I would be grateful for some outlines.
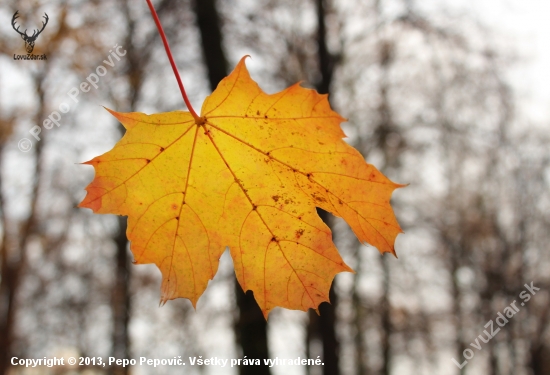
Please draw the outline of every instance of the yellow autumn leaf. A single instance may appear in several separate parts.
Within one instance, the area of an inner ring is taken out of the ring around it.
[[[390,205],[391,193],[400,186],[390,181],[343,140],[340,124],[344,119],[330,108],[326,95],[295,85],[273,95],[265,94],[248,74],[243,58],[234,70],[204,102],[199,119],[195,120],[189,112],[178,111],[153,115],[111,112],[126,128],[127,132],[112,150],[86,163],[95,167],[96,177],[86,189],[88,193],[80,206],[90,208],[97,213],[111,213],[128,216],[127,234],[136,263],[155,263],[161,271],[163,279],[161,302],[184,296],[195,304],[216,272],[224,248],[229,247],[239,283],[245,291],[252,290],[265,317],[276,306],[305,311],[327,301],[330,284],[337,273],[351,270],[343,261],[333,243],[330,230],[317,215],[316,206],[345,219],[361,242],[371,244],[381,251],[394,253],[394,239],[401,231]]]

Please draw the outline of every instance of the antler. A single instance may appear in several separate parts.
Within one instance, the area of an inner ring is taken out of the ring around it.
[[[46,12],[44,17],[43,15],[43,18],[45,18],[45,22],[43,22],[43,26],[41,30],[40,31],[36,30],[34,31],[32,37],[30,38],[35,38],[43,31],[46,26],[48,22],[49,18]]]
[[[18,9],[14,14],[12,18],[12,25],[13,29],[17,32],[22,36],[27,36],[26,31],[25,29],[25,33],[20,32],[19,29],[19,25],[16,29],[15,24],[16,20],[19,16],[18,13]]]

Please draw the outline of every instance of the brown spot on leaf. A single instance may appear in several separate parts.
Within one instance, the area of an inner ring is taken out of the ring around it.
[[[277,195],[273,196],[272,195],[272,199],[276,202],[278,201],[280,197]]]
[[[312,197],[318,202],[327,202],[327,201],[324,197],[316,195],[317,194],[313,194]]]
[[[296,231],[295,234],[296,238],[299,239],[304,233],[304,229],[300,229]]]

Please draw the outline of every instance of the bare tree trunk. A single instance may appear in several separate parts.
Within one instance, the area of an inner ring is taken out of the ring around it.
[[[238,344],[242,350],[242,355],[250,359],[260,359],[262,366],[240,366],[239,371],[240,375],[270,375],[270,368],[264,365],[264,359],[269,359],[267,332],[267,323],[260,309],[251,292],[245,294],[235,277],[235,286],[236,300],[239,311],[239,318],[235,325],[235,332]],[[221,27],[215,0],[196,0],[194,7],[202,41],[203,56],[208,69],[208,76],[211,90],[215,89],[220,81],[228,74],[227,60],[223,49]]]
[[[530,358],[529,365],[533,375],[541,375],[550,373],[550,349],[544,339],[544,334],[548,328],[550,317],[550,302],[547,302],[545,308],[541,310],[539,317],[539,328],[535,338],[531,340]]]
[[[208,76],[211,90],[215,90],[218,84],[228,73],[228,66],[226,57],[223,48],[221,26],[215,0],[195,0],[195,11],[202,42],[201,44],[205,63],[207,67]]]
[[[329,0],[316,0],[317,19],[318,23],[317,36],[319,70],[321,74],[321,79],[316,86],[317,91],[322,94],[328,94],[330,91],[330,87],[337,58],[328,51],[327,40],[327,32],[325,19],[327,11],[330,6]]]
[[[10,364],[10,358],[12,355],[12,347],[14,335],[15,299],[17,292],[19,283],[21,266],[21,260],[17,261],[9,261],[7,254],[8,247],[4,241],[2,245],[1,273],[0,290],[0,375],[6,375]]]
[[[113,339],[112,355],[116,358],[130,358],[130,351],[129,353],[130,342],[128,328],[130,320],[130,297],[129,285],[131,273],[130,264],[128,253],[128,241],[126,235],[127,217],[118,216],[119,231],[115,239],[117,249],[116,254],[116,274],[115,283],[112,294],[113,324]],[[125,366],[117,366],[112,369],[113,374],[124,375],[128,374],[129,367]]]
[[[463,352],[466,348],[463,337],[464,329],[463,315],[460,301],[461,297],[461,293],[459,287],[459,283],[457,277],[457,272],[460,266],[459,261],[461,255],[459,253],[462,246],[459,245],[455,246],[453,240],[445,237],[443,232],[443,243],[447,245],[445,250],[449,255],[449,267],[448,271],[452,279],[451,287],[452,305],[452,314],[456,335],[456,352],[453,358],[460,364],[462,364],[464,360],[463,356]],[[463,375],[466,371],[465,367],[459,368],[459,373]]]
[[[12,341],[10,333],[8,331],[8,327],[13,326],[13,292],[15,283],[13,266],[9,264],[8,247],[8,237],[7,233],[8,227],[8,222],[5,210],[5,201],[3,193],[4,189],[2,174],[0,174],[0,215],[2,230],[2,234],[0,252],[0,340],[0,375],[4,375],[7,371],[9,364],[9,355]],[[3,164],[3,144],[0,147],[0,168]]]
[[[252,292],[244,293],[235,278],[235,290],[237,302],[239,309],[239,317],[235,327],[237,342],[241,348],[243,355],[250,359],[260,359],[262,365],[258,366],[239,366],[239,375],[270,375],[270,368],[264,365],[264,359],[269,359],[268,352],[267,323],[262,313],[260,308],[254,298]]]
[[[339,363],[339,342],[336,331],[337,316],[336,311],[338,301],[333,282],[330,289],[329,295],[330,303],[323,303],[319,305],[319,316],[313,311],[309,311],[309,321],[307,331],[308,332],[306,345],[308,357],[312,355],[310,351],[310,345],[312,340],[318,339],[322,342],[323,358],[323,375],[336,375],[340,374]],[[327,0],[315,0],[317,15],[318,26],[317,33],[318,57],[318,64],[321,75],[321,79],[317,82],[316,87],[317,91],[322,94],[329,94],[336,58],[328,51],[327,42],[327,32],[325,19],[327,11],[330,5]],[[318,214],[325,223],[332,231],[332,227],[329,213],[321,209],[317,209]]]
[[[129,326],[131,318],[131,293],[130,289],[131,267],[131,256],[129,252],[129,243],[126,236],[127,222],[127,217],[119,216],[118,221],[118,231],[114,239],[116,246],[116,271],[115,282],[111,298],[111,303],[113,314],[113,327],[111,355],[116,358],[130,358],[130,347]],[[126,18],[126,28],[127,32],[124,45],[127,51],[128,57],[126,61],[126,74],[130,88],[128,96],[128,111],[135,111],[144,79],[145,70],[152,54],[155,42],[158,38],[156,32],[145,44],[138,48],[133,42],[136,21],[132,18],[128,0],[123,3],[123,12]],[[163,0],[157,6],[157,11],[159,15],[169,12],[176,3],[172,0]],[[129,367],[116,366],[111,369],[112,373],[118,375],[128,375]],[[120,125],[119,130],[123,136],[125,129]]]
[[[32,235],[36,232],[37,214],[37,206],[43,171],[41,154],[45,140],[36,143],[34,152],[35,158],[34,176],[29,217],[22,224],[17,234],[19,240],[12,240],[7,233],[5,211],[2,210],[3,227],[4,238],[2,244],[0,284],[0,375],[7,375],[11,364],[10,360],[13,355],[13,346],[15,339],[15,332],[17,309],[17,297],[26,266],[27,258],[27,245]],[[39,100],[39,109],[36,115],[35,123],[40,123],[44,116],[45,100],[42,85],[45,73],[36,75],[34,82]],[[4,201],[3,193],[0,189],[2,197],[2,209]],[[12,250],[19,251],[14,255]]]
[[[131,315],[131,297],[129,287],[131,274],[129,254],[128,253],[128,240],[126,235],[127,221],[127,217],[118,216],[118,231],[114,239],[116,246],[116,267],[115,282],[111,296],[111,305],[113,316],[113,324],[111,356],[118,358],[130,358],[130,349],[129,326]],[[123,10],[126,17],[127,29],[125,44],[128,55],[127,63],[128,69],[126,73],[129,79],[130,90],[129,95],[129,110],[133,112],[136,103],[142,80],[142,73],[139,62],[136,58],[138,54],[132,41],[132,37],[135,26],[135,22],[131,16],[128,0],[123,3]],[[117,375],[127,375],[129,371],[129,367],[125,366],[113,366],[110,370],[111,373]],[[119,125],[119,130],[122,136],[125,131],[123,127]]]
[[[365,308],[360,294],[359,293],[359,277],[354,277],[354,283],[352,293],[352,301],[355,314],[353,321],[356,330],[354,339],[356,358],[356,375],[366,375],[369,373],[368,360],[368,354],[364,336],[365,318],[366,320]],[[360,275],[362,271],[362,258],[360,253],[361,249],[357,246],[356,253],[356,263],[355,270],[357,275]]]
[[[322,342],[323,358],[323,375],[339,374],[339,341],[336,332],[336,325],[337,319],[335,307],[337,304],[337,295],[332,285],[329,293],[330,303],[322,303],[319,307],[319,316],[312,309],[309,313],[308,340],[308,345],[313,340],[318,339]],[[308,348],[308,356],[313,356]]]
[[[381,372],[382,375],[389,375],[391,370],[390,364],[391,358],[391,348],[390,341],[393,328],[390,318],[391,314],[391,308],[389,298],[389,282],[390,284],[389,260],[387,256],[383,256],[382,260],[383,268],[383,288],[384,288],[382,297],[380,303],[380,312],[382,324],[382,338],[381,342],[383,362]]]
[[[550,373],[550,350],[543,343],[532,348],[530,352],[531,358],[529,364],[533,375],[546,375]]]
[[[1,254],[0,283],[0,375],[5,375],[10,364],[11,350],[13,339],[13,332],[15,308],[14,306],[18,283],[19,265],[20,261],[16,262],[10,261],[7,253],[8,249],[6,231],[5,211],[2,211],[3,221],[3,234]],[[0,189],[2,186],[0,179]]]

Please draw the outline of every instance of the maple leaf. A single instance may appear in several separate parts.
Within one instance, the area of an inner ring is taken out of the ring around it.
[[[317,215],[316,206],[345,219],[361,242],[373,244],[382,252],[394,252],[395,237],[401,232],[389,202],[393,190],[401,186],[390,181],[341,138],[346,137],[339,125],[344,119],[330,108],[327,97],[297,84],[273,95],[265,94],[249,75],[243,57],[234,70],[204,102],[200,117],[196,121],[189,112],[178,111],[151,115],[110,111],[126,128],[126,133],[112,150],[87,162],[95,168],[95,178],[86,189],[88,193],[80,206],[90,208],[97,213],[111,213],[128,216],[127,233],[136,264],[155,263],[162,273],[161,302],[180,297],[189,298],[194,306],[217,270],[224,248],[229,247],[238,280],[244,291],[252,290],[265,317],[276,306],[305,311],[327,301],[331,282],[337,273],[352,270],[344,263],[332,241],[330,230]]]

